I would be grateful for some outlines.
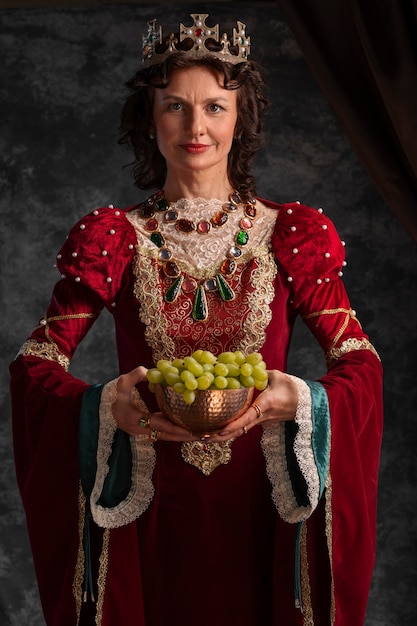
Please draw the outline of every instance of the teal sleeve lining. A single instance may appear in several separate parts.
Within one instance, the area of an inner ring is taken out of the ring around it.
[[[312,441],[313,452],[320,482],[320,497],[323,493],[329,468],[330,438],[330,413],[327,394],[322,384],[317,382],[305,381],[310,388],[312,407],[312,418],[313,422]]]
[[[84,394],[81,409],[79,427],[79,462],[81,483],[86,499],[90,498],[95,482],[97,470],[97,458],[99,427],[99,413],[101,396],[104,385],[99,383],[88,388]],[[124,500],[127,496],[131,488],[132,456],[129,435],[121,430],[116,430],[110,457],[107,462],[109,466],[109,470],[104,482],[103,489],[98,503],[105,507],[112,508]]]

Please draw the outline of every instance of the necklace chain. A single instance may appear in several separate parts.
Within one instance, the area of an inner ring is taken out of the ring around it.
[[[151,241],[158,249],[158,261],[170,283],[164,294],[164,300],[169,303],[175,302],[181,292],[186,293],[195,293],[192,314],[195,321],[205,321],[208,316],[208,306],[206,293],[218,293],[223,301],[227,302],[235,298],[235,294],[227,279],[234,274],[237,266],[236,261],[243,253],[243,249],[249,243],[249,232],[257,216],[256,201],[252,196],[245,203],[237,191],[232,192],[220,210],[216,212],[210,220],[201,219],[196,223],[186,218],[180,218],[177,210],[170,205],[166,198],[163,190],[159,190],[138,207],[138,214],[145,222],[145,229]],[[233,244],[229,246],[217,272],[215,276],[197,282],[194,278],[185,276],[174,258],[166,237],[161,231],[159,217],[167,224],[173,226],[180,232],[186,234],[197,233],[204,236],[213,228],[218,229],[227,223],[229,214],[235,212],[242,208],[243,215],[239,222],[239,229],[235,236]]]

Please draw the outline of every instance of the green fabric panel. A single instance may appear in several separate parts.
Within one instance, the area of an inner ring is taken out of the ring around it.
[[[109,471],[105,479],[102,492],[99,500],[99,504],[107,508],[113,508],[126,498],[131,488],[132,464],[132,454],[129,434],[120,430],[116,430],[111,455],[109,461]]]
[[[81,408],[79,426],[79,461],[81,484],[85,495],[88,500],[94,486],[97,470],[97,456],[99,425],[99,408],[104,384],[97,384],[88,388],[84,394]],[[102,506],[112,508],[125,499],[131,489],[132,455],[129,435],[122,431],[116,430],[110,457],[108,461],[109,470],[104,482],[103,489],[99,501]]]
[[[325,489],[325,483],[329,467],[330,437],[330,413],[327,394],[323,386],[319,382],[305,381],[309,387],[311,392],[312,412],[313,427],[312,440],[312,446],[320,482],[320,497]]]
[[[94,485],[97,468],[97,452],[99,425],[99,409],[103,384],[97,384],[90,387],[86,390],[83,396],[79,422],[78,449],[80,475],[83,491],[87,499],[90,497]]]

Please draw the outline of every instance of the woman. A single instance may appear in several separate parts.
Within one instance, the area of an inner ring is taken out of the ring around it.
[[[162,34],[151,21],[144,43],[144,65],[128,84],[132,92],[123,109],[120,141],[135,150],[135,183],[142,189],[157,189],[145,202],[125,210],[111,207],[96,209],[75,225],[57,257],[62,278],[58,280],[47,313],[11,364],[16,465],[47,625],[158,626],[164,624],[266,626],[309,624],[358,626],[363,623],[374,560],[376,492],[381,430],[381,363],[351,308],[341,280],[345,251],[331,221],[320,212],[297,203],[281,204],[255,198],[255,183],[249,167],[260,144],[262,111],[267,104],[260,70],[248,60],[250,42],[240,21],[232,42],[206,23],[206,15],[191,14],[194,23],[162,44]],[[146,382],[146,370],[159,360],[185,356],[195,350],[261,352],[268,367],[269,383],[246,412],[219,432],[202,440],[166,419],[159,411]],[[72,354],[105,306],[114,315],[121,376],[116,381],[90,386],[67,373]],[[289,342],[296,316],[300,314],[325,351],[329,371],[319,382],[304,381],[285,373]]]

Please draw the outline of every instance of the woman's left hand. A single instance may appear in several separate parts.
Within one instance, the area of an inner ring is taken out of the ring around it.
[[[284,421],[290,421],[294,420],[298,403],[298,394],[296,385],[292,379],[284,373],[278,370],[268,370],[269,383],[267,388],[259,394],[243,415],[228,424],[218,433],[208,438],[207,441],[223,441],[237,437],[247,433],[251,428],[260,424],[274,423]]]

